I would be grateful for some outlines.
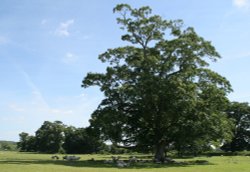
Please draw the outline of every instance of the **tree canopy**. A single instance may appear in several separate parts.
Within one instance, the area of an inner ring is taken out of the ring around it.
[[[231,141],[224,144],[222,148],[223,149],[227,151],[233,151],[231,152],[246,150],[250,150],[250,107],[248,103],[232,102],[228,107],[226,110],[228,117],[234,121],[234,127],[232,131],[233,133],[233,137]]]
[[[199,140],[203,143],[220,142],[231,137],[231,124],[224,112],[228,102],[226,95],[232,90],[228,80],[209,68],[209,62],[215,62],[220,56],[211,43],[197,34],[194,29],[190,27],[184,29],[182,20],[164,20],[160,15],[152,15],[150,7],[142,7],[138,9],[134,9],[130,6],[126,4],[120,4],[115,7],[113,11],[121,16],[116,19],[126,33],[120,38],[132,44],[127,46],[110,49],[99,55],[99,59],[108,65],[105,73],[88,73],[81,84],[84,88],[92,86],[99,86],[105,97],[93,113],[90,121],[91,127],[97,131],[103,139],[111,140],[114,144],[127,147],[132,147],[144,150],[154,150],[156,159],[161,161],[164,157],[164,153],[167,146],[172,145],[180,146],[185,145],[192,145],[195,141]]]
[[[85,153],[95,153],[101,150],[100,148],[105,146],[103,142],[102,142],[97,138],[91,135],[87,128],[77,128],[72,126],[68,126],[64,124],[60,121],[51,122],[46,120],[36,132],[34,137],[27,133],[23,132],[19,134],[20,140],[18,143],[18,147],[20,151],[29,152],[55,153],[78,153],[76,154]]]
[[[75,153],[79,153],[84,154],[88,153],[88,154],[92,153],[96,153],[99,152],[104,143],[101,142],[100,139],[97,138],[90,135],[87,128],[83,128],[67,127],[65,130],[65,138],[64,142],[62,146],[64,149],[66,153],[71,153],[69,154]]]
[[[61,121],[57,121],[53,122],[45,121],[41,127],[36,131],[36,137],[37,149],[39,152],[56,153],[59,151],[63,142],[64,136],[64,130],[65,126]]]

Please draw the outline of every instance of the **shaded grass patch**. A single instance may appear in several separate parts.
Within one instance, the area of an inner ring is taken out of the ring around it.
[[[89,160],[73,161],[57,160],[39,160],[35,159],[25,160],[16,160],[12,159],[14,160],[1,160],[0,162],[0,166],[1,164],[24,165],[35,165],[33,164],[40,165],[58,165],[62,166],[79,167],[98,168],[117,168],[117,166],[114,162],[109,164],[104,162],[104,160],[97,160],[93,161]],[[214,165],[205,160],[200,160],[192,161],[194,160],[190,161],[186,161],[175,163],[169,163],[159,164],[151,162],[142,163],[142,162],[133,163],[128,167],[123,167],[126,168],[138,168],[136,169],[145,168],[149,169],[152,168],[159,168],[178,167],[184,167],[196,165]]]

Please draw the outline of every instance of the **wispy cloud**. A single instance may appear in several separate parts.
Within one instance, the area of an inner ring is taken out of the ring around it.
[[[222,55],[225,57],[224,60],[236,60],[246,58],[250,58],[250,52],[245,51],[247,52],[232,52],[228,54]]]
[[[46,94],[46,90],[42,90],[38,84],[33,80],[32,76],[29,72],[25,71],[19,63],[15,59],[11,59],[11,60],[25,83],[27,88],[26,96],[25,99],[11,99],[11,102],[8,103],[6,107],[6,112],[1,112],[7,115],[0,116],[0,120],[8,124],[11,120],[12,126],[12,130],[16,132],[10,136],[10,134],[2,135],[4,132],[0,130],[0,135],[5,138],[13,138],[9,140],[18,140],[18,134],[23,131],[27,132],[31,134],[35,132],[41,125],[45,121],[53,121],[58,120],[68,125],[72,125],[77,127],[81,127],[89,125],[89,121],[90,115],[94,110],[100,101],[99,95],[95,96],[90,95],[81,93],[83,94],[69,96],[61,95],[53,98],[50,94]],[[69,58],[72,58],[72,56],[77,56],[72,53],[68,53],[65,55]],[[14,115],[13,119],[9,117]]]
[[[41,25],[45,25],[49,22],[48,21],[47,19],[43,19],[41,22]]]
[[[34,113],[42,115],[43,114],[47,114],[51,116],[56,115],[68,115],[73,113],[73,110],[64,108],[57,108],[51,107],[44,97],[44,96],[38,87],[33,81],[31,77],[16,61],[12,61],[14,65],[20,73],[24,79],[25,82],[30,90],[31,96],[31,101],[24,104],[13,103],[9,104],[9,108],[10,108],[15,111],[31,113],[33,112]]]
[[[74,111],[70,109],[60,108],[55,108],[50,106],[50,105],[45,99],[42,93],[41,92],[34,83],[30,80],[28,74],[27,76],[25,76],[29,78],[26,79],[28,84],[29,84],[31,89],[32,89],[32,96],[31,105],[30,104],[28,105],[27,103],[27,106],[33,106],[32,107],[30,110],[30,112],[34,111],[37,114],[41,114],[39,115],[45,114],[49,116],[57,115],[61,116],[67,115],[71,115],[73,112]]]
[[[0,131],[0,136],[6,139],[18,141],[18,134],[22,132],[26,132],[33,135],[37,129],[41,126],[44,121],[53,121],[58,120],[62,122],[67,125],[71,125],[77,127],[85,127],[89,125],[90,114],[96,109],[97,105],[100,101],[99,98],[88,95],[80,94],[82,95],[66,96],[60,97],[60,99],[55,99],[51,100],[54,102],[53,106],[49,106],[47,107],[39,103],[39,101],[36,97],[38,93],[34,93],[33,97],[31,97],[31,101],[29,100],[23,102],[17,101],[9,105],[13,108],[26,110],[22,112],[16,112],[12,110],[7,113],[12,115],[0,116],[0,121],[7,124],[12,123],[11,127],[13,131],[12,135],[1,130]],[[36,101],[36,104],[33,104],[32,101]]]
[[[44,98],[41,92],[34,82],[32,80],[29,74],[26,72],[21,68],[20,67],[20,71],[24,78],[26,83],[30,89],[31,90],[31,94],[33,98],[33,100],[32,104],[37,105],[35,104],[39,104],[39,106],[41,106],[45,108],[48,108],[49,107],[48,104]]]
[[[14,111],[19,112],[23,112],[26,110],[22,107],[21,107],[14,103],[10,103],[12,104],[9,104],[9,108]]]
[[[63,57],[62,62],[66,64],[71,64],[75,63],[78,59],[79,57],[77,55],[70,52],[67,52],[69,53],[65,53],[67,54]]]
[[[249,102],[250,96],[250,92],[234,92],[230,94],[229,97],[231,101],[245,102]]]
[[[2,122],[6,122],[14,124],[13,123],[23,124],[25,121],[25,117],[23,115],[19,115],[11,114],[13,115],[5,116],[1,116],[0,119]]]
[[[55,114],[60,113],[65,114],[69,114],[70,111],[68,110],[64,111],[59,109],[53,108],[50,107],[48,103],[45,99],[42,93],[38,87],[33,81],[31,77],[17,62],[13,60],[12,62],[23,78],[27,86],[30,90],[31,96],[31,102],[25,104],[11,103],[9,106],[12,110],[20,112],[24,112],[25,109],[27,112],[27,113],[33,111],[37,113],[38,112],[49,114]]]
[[[0,45],[7,44],[9,41],[9,39],[3,36],[0,36]]]
[[[56,28],[55,34],[58,36],[64,37],[68,37],[70,35],[69,28],[70,26],[74,24],[74,20],[72,19],[70,20],[68,20],[64,22],[61,22],[57,29]]]
[[[237,7],[238,8],[245,9],[249,9],[250,7],[250,0],[233,0],[233,5]]]

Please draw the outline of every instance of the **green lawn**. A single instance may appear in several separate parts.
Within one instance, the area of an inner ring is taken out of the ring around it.
[[[176,159],[176,161],[185,162],[178,164],[167,165],[148,163],[138,163],[129,167],[123,168],[119,168],[112,164],[106,164],[102,161],[106,159],[110,159],[111,155],[80,155],[81,160],[72,162],[61,160],[52,160],[51,155],[45,154],[22,153],[16,152],[6,152],[2,151],[0,154],[0,172],[85,172],[89,171],[94,172],[113,172],[120,171],[127,172],[125,171],[154,172],[216,172],[250,172],[250,157],[246,156],[228,156],[206,157],[202,157],[182,159]],[[126,156],[122,155],[123,160],[128,158]],[[95,161],[88,161],[94,157]],[[141,155],[141,158],[147,158],[147,157]],[[63,155],[59,155],[60,159]]]

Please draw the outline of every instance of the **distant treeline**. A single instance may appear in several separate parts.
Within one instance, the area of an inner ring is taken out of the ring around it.
[[[64,124],[60,121],[51,122],[45,121],[40,128],[36,131],[34,136],[27,133],[23,132],[19,134],[21,140],[17,144],[19,151],[28,152],[54,153],[64,153],[79,154],[102,153],[110,153],[114,154],[119,153],[127,153],[128,150],[109,145],[107,145],[97,137],[95,133],[92,132],[90,128],[77,128],[72,126],[68,126]]]
[[[34,136],[30,135],[27,133],[23,132],[19,134],[20,140],[17,144],[18,149],[21,151],[48,153],[70,153],[75,154],[106,153],[110,153],[114,154],[119,153],[126,153],[134,151],[146,153],[154,150],[142,149],[144,145],[126,149],[122,146],[117,147],[117,142],[113,141],[113,145],[106,145],[104,141],[109,139],[108,136],[102,135],[99,128],[94,128],[91,126],[84,128],[78,128],[71,126],[67,126],[60,121],[50,122],[46,120],[36,132]],[[215,150],[223,150],[229,152],[243,151],[245,150],[250,151],[250,107],[248,103],[231,102],[225,113],[232,122],[232,132],[233,134],[231,140],[218,142],[220,144],[215,144],[212,142],[204,142],[203,140],[197,141],[186,142],[182,141],[174,143],[167,148],[167,151],[176,151],[179,155],[188,154],[199,154],[206,151]],[[16,147],[5,142],[0,148],[3,150],[12,150]],[[100,120],[99,121],[108,126],[110,124]],[[183,139],[180,135],[179,140]],[[112,134],[116,134],[115,130]]]
[[[17,143],[12,141],[0,141],[0,150],[9,151],[13,151],[17,150]]]

